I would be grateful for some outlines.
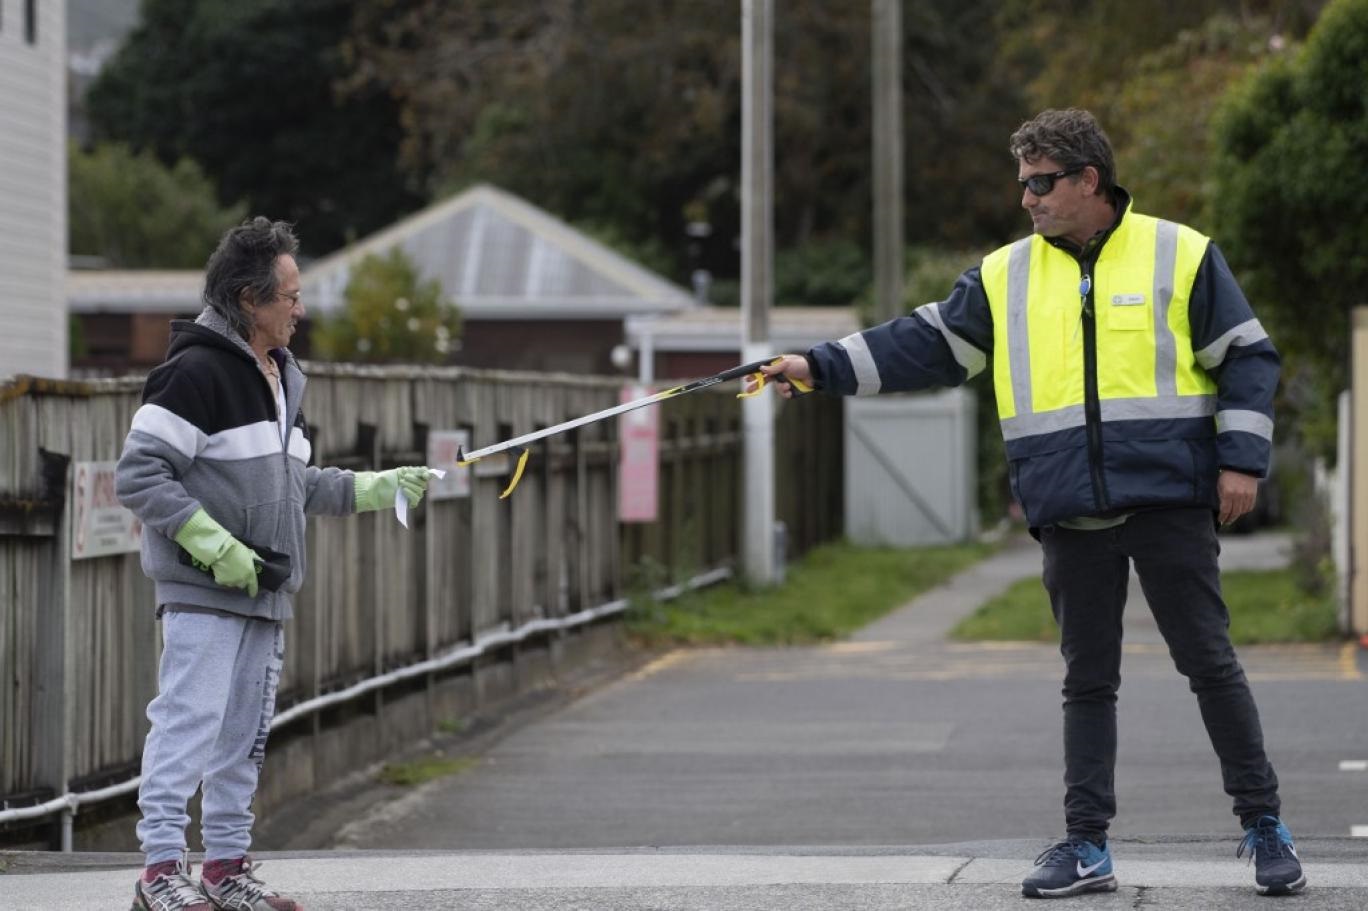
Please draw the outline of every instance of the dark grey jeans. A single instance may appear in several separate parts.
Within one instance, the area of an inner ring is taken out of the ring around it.
[[[1044,553],[1044,580],[1061,633],[1061,652],[1067,665],[1064,686],[1065,815],[1068,833],[1103,838],[1116,811],[1114,772],[1117,745],[1116,706],[1122,649],[1122,620],[1132,559],[1144,592],[1178,671],[1187,677],[1221,767],[1225,792],[1233,798],[1234,812],[1245,826],[1264,814],[1279,815],[1278,781],[1265,753],[1260,720],[1246,678],[1228,636],[1229,615],[1221,594],[1217,557],[1220,550],[1211,510],[1197,507],[1139,511],[1118,527],[1097,531],[1075,531],[1054,526],[1039,530]]]

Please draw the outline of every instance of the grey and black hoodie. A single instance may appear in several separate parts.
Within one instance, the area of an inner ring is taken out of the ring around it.
[[[271,620],[285,620],[292,615],[291,602],[305,575],[305,514],[346,515],[355,511],[354,478],[352,471],[310,466],[311,448],[301,407],[305,378],[288,350],[279,349],[289,431],[282,442],[274,395],[250,348],[213,309],[206,308],[195,321],[173,320],[167,359],[149,374],[116,470],[117,498],[144,523],[141,551],[143,571],[155,582],[156,604],[188,604]],[[261,590],[254,599],[243,590],[219,586],[210,575],[182,563],[175,535],[200,506],[238,540],[289,554],[293,568],[288,581],[276,592]]]

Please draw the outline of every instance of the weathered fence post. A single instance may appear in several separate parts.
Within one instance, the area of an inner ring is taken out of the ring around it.
[[[57,797],[66,794],[72,773],[73,755],[71,714],[73,691],[70,669],[73,658],[69,626],[70,618],[68,595],[70,568],[70,499],[67,495],[71,461],[69,456],[40,449],[44,490],[42,500],[54,518],[43,546],[47,552],[34,586],[39,595],[36,603],[28,606],[35,614],[38,644],[32,678],[33,691],[31,729],[35,734],[35,782],[51,788]],[[57,841],[64,852],[72,850],[72,811],[62,813]]]

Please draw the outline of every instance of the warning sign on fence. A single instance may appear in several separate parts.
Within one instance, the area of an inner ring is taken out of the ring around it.
[[[114,478],[116,461],[102,462],[78,462],[74,464],[72,499],[73,513],[71,559],[83,559],[139,551],[142,523],[116,499]]]
[[[619,480],[618,517],[621,522],[655,522],[658,515],[658,500],[659,408],[645,407],[624,413],[619,419],[620,450],[618,468]],[[623,403],[651,395],[653,390],[645,386],[627,386],[620,392]]]

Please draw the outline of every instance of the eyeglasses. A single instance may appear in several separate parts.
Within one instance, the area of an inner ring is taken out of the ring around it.
[[[1045,173],[1016,178],[1019,184],[1036,196],[1041,197],[1048,195],[1054,188],[1056,181],[1060,178],[1081,172],[1087,165],[1082,165],[1065,169],[1052,173]]]

